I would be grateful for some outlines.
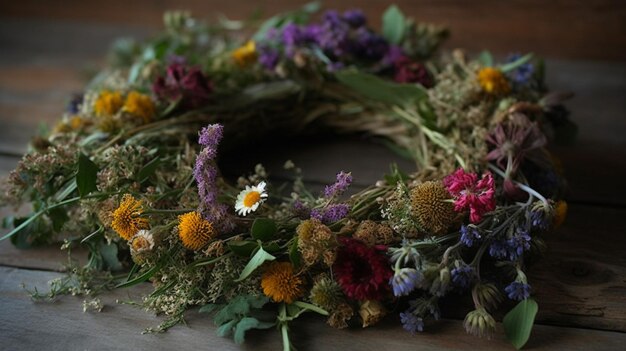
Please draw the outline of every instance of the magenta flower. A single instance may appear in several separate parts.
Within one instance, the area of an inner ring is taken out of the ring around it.
[[[479,181],[477,174],[465,172],[461,167],[450,175],[444,178],[443,182],[449,192],[454,198],[455,211],[461,212],[470,209],[470,222],[475,223],[480,222],[484,214],[494,210],[496,206],[495,199],[495,183],[492,174],[487,171]]]
[[[155,81],[152,88],[154,93],[158,98],[172,102],[179,101],[183,108],[197,108],[206,104],[209,100],[213,89],[211,81],[196,67],[189,67],[180,63],[176,62],[169,65],[165,76],[159,76]]]

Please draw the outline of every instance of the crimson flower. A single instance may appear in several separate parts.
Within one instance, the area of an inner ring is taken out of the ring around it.
[[[213,90],[211,81],[196,67],[189,67],[178,62],[169,65],[165,76],[159,76],[153,84],[152,90],[158,98],[172,102],[179,101],[182,108],[197,108],[207,103]]]
[[[427,88],[432,87],[433,85],[433,80],[430,74],[424,65],[418,62],[414,61],[403,55],[394,61],[395,73],[394,80],[399,83],[418,83]]]
[[[447,189],[454,198],[455,210],[459,212],[468,209],[470,210],[470,222],[475,223],[480,222],[484,214],[494,210],[496,206],[495,197],[495,184],[493,176],[489,171],[485,173],[479,181],[478,175],[459,168],[453,173],[444,178],[443,182]]]
[[[393,274],[389,262],[384,254],[386,250],[385,246],[378,246],[370,247],[358,240],[353,238],[343,238],[339,240],[343,244],[339,247],[336,260],[333,266],[333,271],[336,275],[337,281],[342,288],[345,294],[350,298],[358,300],[379,300],[383,298],[385,293],[389,291],[389,287],[388,283]]]

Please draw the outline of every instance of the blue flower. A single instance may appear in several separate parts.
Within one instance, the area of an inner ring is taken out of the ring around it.
[[[515,69],[507,73],[509,77],[515,84],[520,85],[524,85],[528,84],[534,73],[534,67],[532,63],[526,63],[519,66]],[[522,55],[516,53],[511,55],[507,59],[507,63],[514,62],[522,57]]]
[[[541,209],[536,209],[538,210],[533,210],[530,214],[530,218],[532,227],[541,230],[545,230],[549,228],[550,223],[547,218],[545,211]]]
[[[513,261],[521,257],[524,251],[530,249],[530,242],[531,238],[527,231],[518,231],[517,235],[513,236],[512,238],[507,241],[509,254],[509,260]]]
[[[394,296],[403,296],[407,295],[413,291],[423,278],[422,274],[417,270],[413,268],[403,268],[399,270],[396,270],[394,276],[390,280],[390,284],[393,289]]]
[[[508,257],[508,252],[509,254],[507,242],[504,240],[495,240],[490,244],[489,251],[489,255],[494,258],[498,259],[502,259]]]
[[[521,301],[527,299],[530,295],[531,289],[530,285],[521,282],[515,281],[509,285],[505,288],[505,292],[506,292],[509,299],[514,300]]]
[[[482,238],[480,233],[477,228],[473,227],[474,226],[470,227],[463,225],[462,225],[460,230],[461,234],[460,240],[464,245],[468,247],[472,247],[473,246],[475,242],[479,242]]]
[[[466,289],[469,288],[475,277],[474,269],[470,266],[464,264],[459,267],[452,269],[451,273],[452,277],[452,281],[454,285],[462,289]]]
[[[401,323],[403,324],[403,328],[414,335],[417,331],[422,332],[424,327],[423,319],[408,311],[401,313],[400,314]]]

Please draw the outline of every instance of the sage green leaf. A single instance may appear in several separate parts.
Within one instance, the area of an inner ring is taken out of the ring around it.
[[[345,70],[336,73],[336,78],[343,84],[351,88],[360,94],[368,98],[382,102],[391,105],[397,105],[402,106],[417,102],[427,98],[427,94],[425,88],[417,84],[399,84],[384,80],[374,75],[357,71]]]
[[[79,192],[80,196],[83,197],[92,192],[97,190],[97,178],[98,168],[94,162],[90,160],[87,156],[80,152],[78,162],[78,170],[76,176],[76,182]]]
[[[219,308],[223,306],[224,305],[209,303],[199,308],[199,313],[211,313]]]
[[[312,304],[300,301],[297,301],[293,303],[293,304],[304,310],[315,312],[322,315],[327,316],[330,314],[327,311],[322,308]]]
[[[244,268],[241,273],[238,279],[235,280],[236,283],[245,279],[260,266],[266,261],[272,261],[276,259],[274,256],[268,253],[260,246],[256,253],[250,260]]]
[[[489,67],[493,66],[494,62],[494,60],[492,54],[488,51],[482,51],[478,56],[477,60],[484,66]]]
[[[232,332],[234,326],[237,321],[235,320],[231,320],[223,324],[218,328],[217,333],[218,336],[223,337],[229,336]]]
[[[154,174],[161,162],[158,156],[152,160],[142,167],[138,173],[137,178],[136,180],[140,183],[144,182],[146,180],[153,174]]]
[[[382,19],[382,31],[383,35],[390,43],[395,44],[400,44],[404,36],[405,28],[406,28],[405,21],[405,17],[399,8],[395,5],[391,5],[384,13]]]
[[[536,314],[538,310],[538,305],[531,297],[520,302],[510,311],[506,315],[503,320],[503,324],[506,336],[513,346],[518,350],[522,348],[526,343],[530,336]]]
[[[512,62],[507,63],[500,66],[499,69],[503,72],[505,73],[513,70],[526,63],[532,59],[533,55],[534,54],[530,53],[528,54],[523,56]]]
[[[251,329],[266,329],[275,326],[275,323],[266,322],[262,322],[255,318],[251,317],[243,317],[237,324],[235,328],[234,337],[234,341],[238,344],[242,344],[245,340],[244,341],[245,336],[245,332]]]
[[[122,269],[122,265],[117,256],[118,252],[118,248],[116,244],[111,243],[110,245],[103,241],[99,244],[98,248],[104,262],[108,268],[112,271],[118,271]]]
[[[264,241],[264,242],[270,240],[277,232],[277,226],[274,220],[267,218],[258,218],[254,220],[251,229],[251,235],[254,239]]]

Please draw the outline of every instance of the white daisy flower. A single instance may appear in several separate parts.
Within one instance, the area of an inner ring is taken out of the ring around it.
[[[257,210],[258,207],[264,202],[268,195],[265,191],[266,183],[261,181],[257,186],[248,186],[238,194],[237,199],[235,204],[235,208],[236,212],[240,215],[246,216],[247,214]]]

